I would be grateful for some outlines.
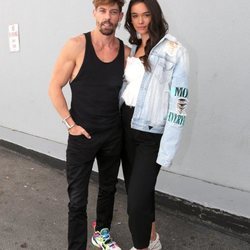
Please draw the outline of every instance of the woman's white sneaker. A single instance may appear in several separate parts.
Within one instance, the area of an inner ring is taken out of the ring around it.
[[[162,246],[160,240],[159,235],[160,234],[156,233],[156,239],[154,241],[150,240],[150,243],[148,247],[149,250],[161,250],[162,248]],[[133,247],[129,250],[137,250],[137,249]]]
[[[153,241],[150,240],[150,243],[148,247],[149,250],[161,250],[162,248],[162,246],[160,240],[159,235],[160,234],[156,233],[156,239]]]

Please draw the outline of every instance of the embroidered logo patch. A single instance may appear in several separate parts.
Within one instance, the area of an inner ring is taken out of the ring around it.
[[[177,50],[179,46],[180,45],[176,42],[172,41],[167,41],[166,46],[166,52],[171,56],[175,56],[177,52]]]
[[[188,90],[187,88],[179,87],[174,87],[172,88],[171,89],[171,94],[174,96],[186,98],[188,97]]]
[[[171,112],[170,111],[167,118],[168,122],[174,123],[178,125],[183,126],[186,118],[186,116],[178,114]]]
[[[171,95],[177,98],[175,110],[176,113],[180,115],[186,115],[186,110],[188,102],[188,98],[187,100],[188,94],[188,89],[183,87],[173,87],[171,90]]]
[[[179,98],[177,101],[176,110],[178,115],[179,114],[186,115],[186,111],[188,100],[185,98]]]

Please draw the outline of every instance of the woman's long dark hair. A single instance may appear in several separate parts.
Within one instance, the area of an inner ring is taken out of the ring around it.
[[[149,38],[146,44],[145,49],[145,54],[143,58],[142,57],[144,65],[144,66],[146,70],[150,71],[150,66],[148,58],[149,54],[151,50],[168,31],[169,26],[165,19],[160,6],[157,0],[131,0],[128,7],[126,15],[125,25],[124,25],[130,34],[129,42],[138,46],[140,46],[142,42],[142,41],[139,37],[138,39],[136,32],[132,23],[131,14],[131,9],[134,4],[139,3],[144,3],[147,7],[151,15],[151,21],[149,25]]]

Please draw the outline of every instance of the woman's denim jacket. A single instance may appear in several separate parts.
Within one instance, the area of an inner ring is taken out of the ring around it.
[[[186,108],[188,100],[188,58],[186,50],[173,36],[166,34],[151,51],[149,57],[151,71],[145,71],[141,85],[131,124],[131,127],[137,130],[153,133],[157,133],[163,134],[161,140],[160,146],[157,159],[157,163],[164,167],[169,167],[171,164],[179,144],[182,130],[186,117]],[[125,78],[121,92],[122,93],[128,84]],[[134,54],[137,46],[133,45],[131,49],[132,56]],[[119,103],[122,104],[123,100]]]

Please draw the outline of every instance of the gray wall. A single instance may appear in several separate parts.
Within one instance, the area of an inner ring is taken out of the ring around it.
[[[192,1],[181,0],[177,1],[159,0],[170,26],[170,33],[178,38],[188,49],[190,56],[190,99],[189,114],[183,136],[182,144],[172,167],[169,171],[161,171],[157,186],[158,190],[213,208],[217,208],[235,214],[250,218],[250,149],[250,111],[249,98],[250,88],[249,84],[250,74],[248,62],[250,57],[250,4],[248,0]],[[67,135],[66,131],[48,98],[47,91],[52,69],[57,56],[64,43],[70,37],[91,29],[95,23],[92,16],[92,1],[80,0],[71,1],[3,0],[0,4],[0,107],[0,138],[64,160]],[[20,42],[21,50],[17,53],[10,53],[8,46],[8,24],[18,23],[20,27]],[[127,42],[127,34],[121,27],[116,34]],[[70,90],[66,88],[64,93],[70,101]]]

